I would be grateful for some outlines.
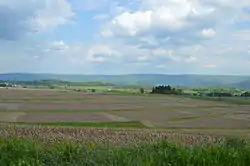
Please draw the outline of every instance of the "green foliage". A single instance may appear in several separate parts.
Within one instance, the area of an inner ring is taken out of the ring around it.
[[[51,85],[48,87],[51,89],[55,89],[55,86]]]
[[[140,93],[143,94],[145,93],[145,90],[142,88],[140,88]]]
[[[17,139],[0,140],[0,162],[2,166],[17,165],[24,165],[41,166],[45,165],[54,166],[68,166],[73,165],[82,166],[89,165],[93,166],[101,165],[105,166],[116,165],[131,165],[166,166],[233,166],[250,166],[250,151],[249,147],[245,145],[241,148],[225,145],[218,145],[190,146],[183,146],[171,143],[165,141],[153,144],[147,143],[131,147],[118,147],[108,148],[100,147],[91,142],[84,145],[80,145],[75,143],[63,142],[48,146],[30,141]]]
[[[246,140],[237,138],[233,138],[229,137],[231,138],[226,138],[226,139],[223,145],[228,148],[233,148],[242,149],[246,147],[247,147],[247,143]]]
[[[212,92],[205,94],[210,97],[233,97],[233,94],[225,92]]]
[[[7,84],[5,83],[0,83],[0,87],[7,87]]]
[[[250,92],[243,92],[245,93],[241,94],[241,97],[250,97]]]
[[[170,94],[181,95],[182,93],[181,89],[177,89],[173,88],[169,85],[165,86],[167,85],[162,85],[154,87],[153,88],[151,92],[153,94]]]

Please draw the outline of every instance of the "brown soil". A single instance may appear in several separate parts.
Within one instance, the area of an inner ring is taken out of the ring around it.
[[[113,121],[114,119],[108,117],[101,113],[27,113],[27,114],[16,119],[16,122],[104,122]]]

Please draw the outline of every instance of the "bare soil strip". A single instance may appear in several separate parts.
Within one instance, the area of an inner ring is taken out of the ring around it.
[[[123,117],[118,116],[106,113],[99,113],[99,114],[104,116],[108,118],[112,121],[114,121],[125,122],[130,121],[130,120]]]
[[[0,111],[0,122],[16,122],[16,121],[19,117],[24,116],[27,114],[25,113],[20,112],[14,113],[1,113]]]
[[[24,116],[22,116],[16,119],[16,122],[105,122],[114,121],[108,117],[98,113],[28,113]]]

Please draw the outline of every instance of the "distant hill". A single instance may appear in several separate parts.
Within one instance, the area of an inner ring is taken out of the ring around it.
[[[250,79],[246,80],[243,81],[238,83],[232,84],[230,85],[233,87],[244,89],[248,89],[249,91],[250,87]]]
[[[35,86],[51,86],[55,85],[62,86],[115,86],[114,84],[102,82],[74,82],[58,80],[49,79],[31,80],[13,80],[10,79],[6,80],[0,80],[0,83],[5,83],[5,81],[6,81],[11,84],[18,85]]]
[[[102,82],[114,84],[129,85],[141,84],[148,85],[167,84],[177,86],[215,86],[238,85],[242,84],[246,81],[250,81],[250,76],[234,76],[212,75],[175,75],[153,74],[140,74],[118,75],[71,75],[49,74],[37,74],[15,73],[9,74],[0,74],[0,80],[5,80],[5,81],[9,80],[14,81],[24,81],[45,80],[43,79],[50,80],[56,80],[76,82]]]

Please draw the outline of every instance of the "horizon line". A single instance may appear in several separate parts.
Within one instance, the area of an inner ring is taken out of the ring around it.
[[[0,73],[0,75],[5,75],[22,74],[39,75],[72,75],[87,76],[118,76],[135,75],[176,75],[180,76],[187,75],[193,75],[200,76],[204,75],[207,76],[249,76],[250,78],[250,75],[240,74],[209,74],[205,73],[207,74],[188,73],[138,73],[120,74],[89,74],[71,73],[40,73],[22,72],[8,72],[6,73]]]

